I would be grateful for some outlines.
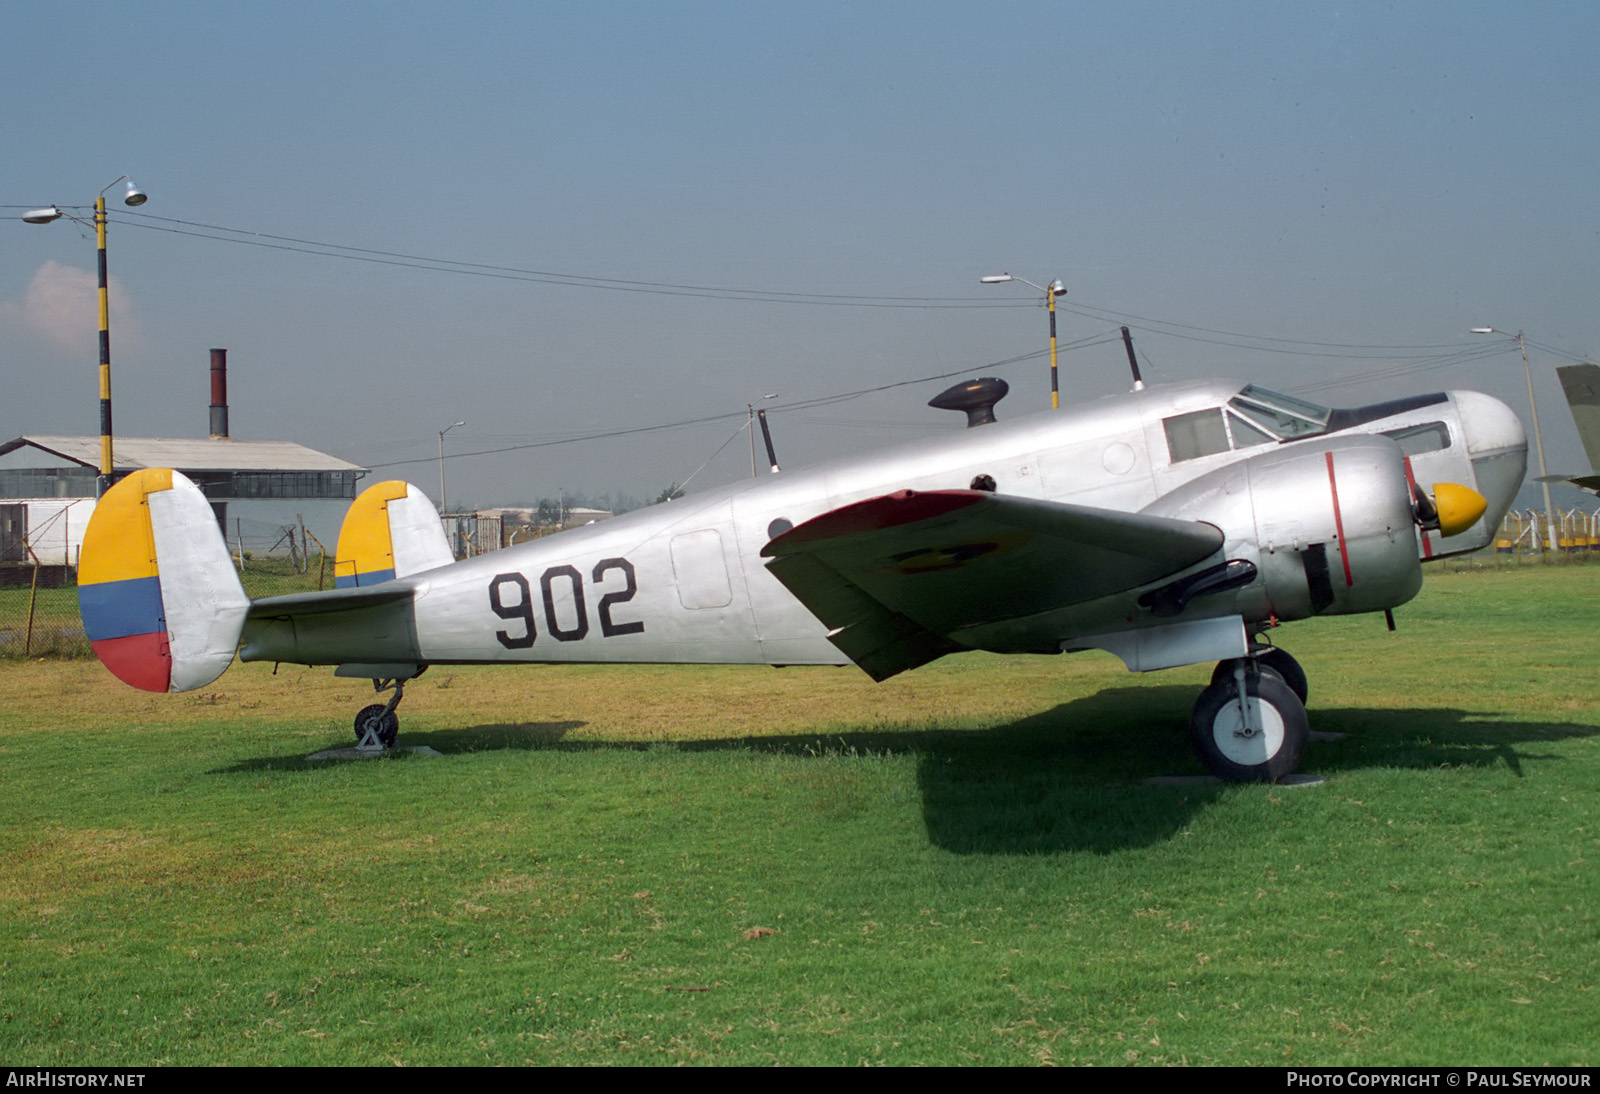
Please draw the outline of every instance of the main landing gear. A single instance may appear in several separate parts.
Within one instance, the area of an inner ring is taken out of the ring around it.
[[[379,752],[395,747],[399,725],[396,709],[403,697],[404,680],[396,678],[372,680],[376,692],[392,690],[393,694],[387,703],[372,704],[362,709],[355,717],[354,726],[358,749]]]
[[[1292,773],[1299,764],[1310,734],[1306,712],[1307,681],[1304,671],[1290,655],[1274,646],[1253,649],[1250,656],[1219,662],[1209,686],[1199,695],[1190,722],[1192,743],[1200,759],[1213,774],[1226,781],[1276,781]]]

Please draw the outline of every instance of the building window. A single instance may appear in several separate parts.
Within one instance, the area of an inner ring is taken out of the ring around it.
[[[226,472],[205,477],[205,491],[208,496],[241,499],[348,499],[355,497],[356,472],[351,471],[274,472]]]
[[[61,467],[57,468],[25,468],[0,470],[0,497],[22,498],[94,497],[96,492],[96,469],[82,467]]]

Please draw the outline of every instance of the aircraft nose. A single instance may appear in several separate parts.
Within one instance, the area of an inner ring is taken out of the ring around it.
[[[1455,391],[1450,393],[1455,402],[1475,477],[1477,490],[1487,500],[1489,524],[1497,524],[1510,507],[1526,471],[1527,441],[1523,426],[1514,411],[1498,399],[1474,391]]]

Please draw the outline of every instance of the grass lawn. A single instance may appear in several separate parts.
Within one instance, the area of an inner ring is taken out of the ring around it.
[[[310,764],[307,753],[353,741],[349,720],[372,692],[327,670],[239,666],[198,694],[157,697],[122,687],[92,661],[0,662],[0,1062],[9,1065],[739,1063],[1596,1064],[1600,829],[1600,564],[1436,573],[1390,635],[1379,617],[1292,623],[1275,635],[1308,669],[1314,733],[1302,770],[1328,777],[1316,787],[1148,785],[1148,776],[1198,774],[1185,723],[1209,666],[1132,677],[1106,654],[1045,658],[954,657],[875,686],[855,669],[558,666],[434,669],[407,690],[400,736],[444,755]]]

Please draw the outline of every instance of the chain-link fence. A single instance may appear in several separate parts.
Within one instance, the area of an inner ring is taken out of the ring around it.
[[[1590,512],[1576,508],[1554,513],[1554,525],[1541,510],[1511,511],[1502,521],[1495,540],[1495,549],[1498,554],[1525,557],[1546,554],[1573,554],[1600,550],[1600,510]]]

